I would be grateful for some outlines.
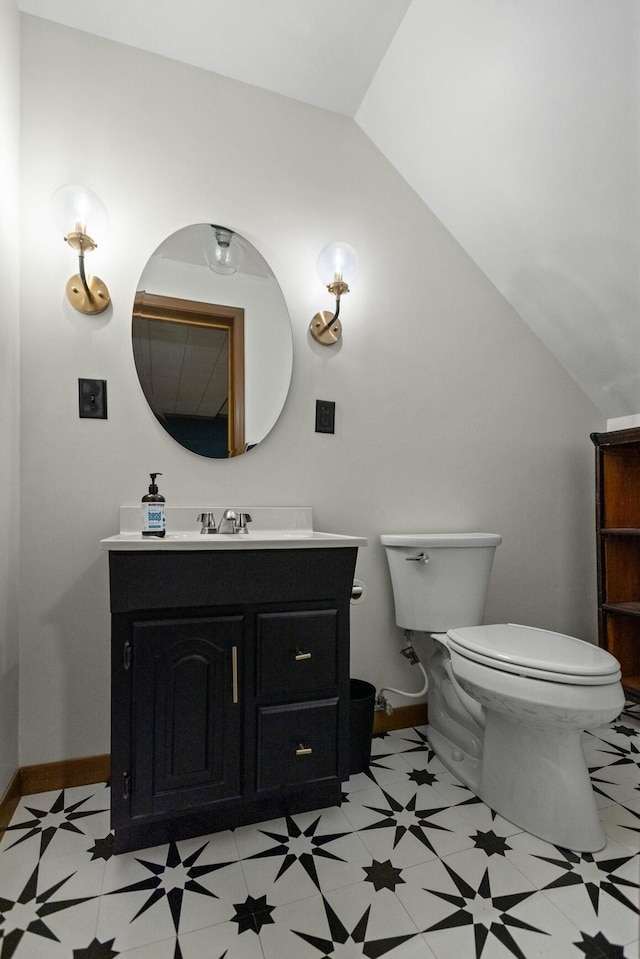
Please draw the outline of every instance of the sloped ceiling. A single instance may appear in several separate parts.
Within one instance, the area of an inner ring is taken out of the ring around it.
[[[358,123],[452,233],[608,419],[640,413],[640,6],[636,0],[605,3],[598,0],[442,0],[432,2],[413,1],[355,117]]]
[[[19,0],[22,11],[179,60],[353,117],[506,297],[608,419],[640,413],[640,5],[638,0],[391,0],[233,0],[164,0]]]
[[[409,6],[410,0],[231,0],[85,0],[17,0],[22,11],[116,41],[138,47],[349,116],[354,115],[397,28]]]

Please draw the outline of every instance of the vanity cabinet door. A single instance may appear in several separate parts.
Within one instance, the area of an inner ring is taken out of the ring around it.
[[[241,716],[239,675],[243,632],[243,616],[213,616],[215,617],[135,621],[132,632],[132,727],[131,817],[150,815],[179,810],[185,812],[212,802],[238,796],[241,790],[240,756]]]

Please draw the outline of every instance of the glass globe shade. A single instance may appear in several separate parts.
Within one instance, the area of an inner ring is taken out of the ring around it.
[[[337,280],[343,280],[349,287],[357,279],[358,271],[358,257],[354,248],[349,244],[342,241],[336,241],[327,245],[320,253],[317,263],[317,272],[322,283],[326,286]]]
[[[82,233],[91,237],[97,245],[104,237],[108,229],[108,215],[105,207],[101,200],[91,191],[81,185],[69,184],[58,189],[53,195],[51,202],[51,212],[54,223],[59,231],[65,236],[70,233]]]
[[[211,270],[221,275],[231,275],[235,273],[243,261],[244,255],[243,251],[232,231],[218,227],[212,227],[210,247],[205,252],[208,264]]]

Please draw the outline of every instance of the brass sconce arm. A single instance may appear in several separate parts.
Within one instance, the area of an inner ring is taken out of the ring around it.
[[[336,306],[334,314],[330,318],[321,328],[316,328],[312,320],[312,335],[320,342],[324,342],[322,338],[333,326],[335,322],[339,319],[341,295],[349,291],[348,285],[342,281],[337,281],[332,283],[328,284],[327,289],[336,296]],[[321,315],[320,313],[315,315],[324,317],[330,315],[328,311],[322,311]]]

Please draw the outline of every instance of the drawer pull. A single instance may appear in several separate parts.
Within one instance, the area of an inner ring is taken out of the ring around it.
[[[233,645],[232,650],[232,700],[233,704],[238,704],[238,670],[237,647]]]
[[[313,750],[309,747],[305,747],[301,743],[296,750],[296,756],[312,755]]]
[[[311,652],[302,652],[299,650],[297,650],[295,656],[295,661],[309,660],[312,656]]]

